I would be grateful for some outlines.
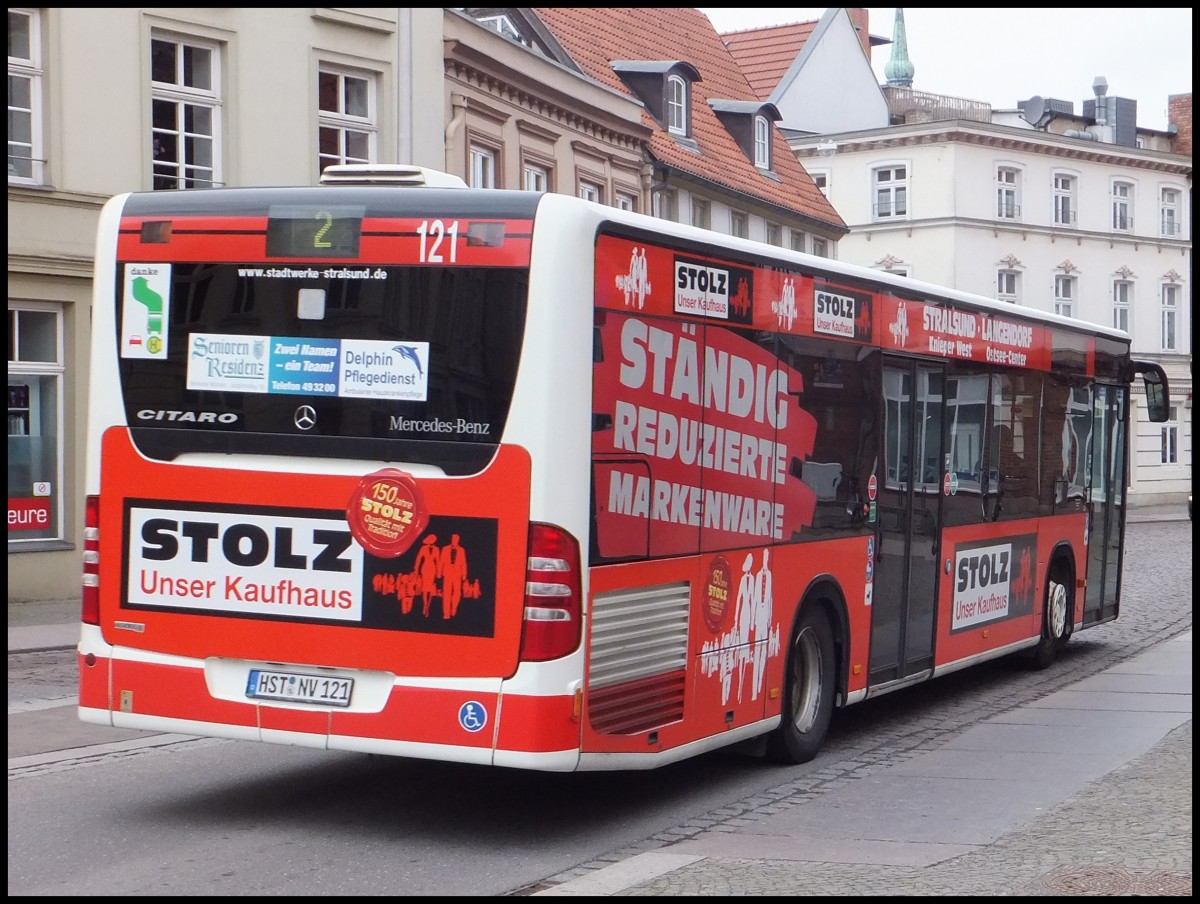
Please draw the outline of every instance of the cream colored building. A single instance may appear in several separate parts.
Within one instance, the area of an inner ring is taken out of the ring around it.
[[[9,600],[69,598],[79,593],[82,549],[84,436],[93,245],[98,212],[108,197],[126,191],[180,186],[315,183],[322,163],[335,157],[444,166],[442,8],[9,8],[8,306],[9,310]]]

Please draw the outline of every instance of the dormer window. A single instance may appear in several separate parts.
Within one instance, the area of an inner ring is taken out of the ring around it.
[[[683,137],[688,137],[688,123],[687,119],[688,97],[687,85],[684,79],[678,75],[670,75],[667,81],[667,125],[669,133]]]
[[[765,116],[759,115],[754,118],[754,163],[757,168],[770,170],[771,166],[770,148],[771,144],[771,126]]]
[[[778,178],[772,171],[772,148],[775,124],[781,117],[775,105],[768,102],[753,101],[710,99],[708,103],[746,157],[760,173],[770,178]]]
[[[667,134],[685,146],[692,147],[691,128],[691,85],[701,80],[699,72],[692,64],[678,60],[640,61],[636,60],[614,60],[610,65],[633,95],[644,103],[647,111]]]

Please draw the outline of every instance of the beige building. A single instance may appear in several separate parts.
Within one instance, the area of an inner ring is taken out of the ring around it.
[[[93,245],[98,212],[108,197],[125,191],[245,184],[313,184],[323,163],[337,160],[408,161],[439,168],[444,165],[442,9],[89,8],[9,8],[8,306],[9,310],[9,600],[70,598],[79,591],[82,553],[84,435]]]

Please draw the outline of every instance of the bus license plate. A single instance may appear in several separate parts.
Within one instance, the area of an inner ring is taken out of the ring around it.
[[[322,676],[251,669],[249,674],[246,694],[249,698],[329,705],[343,707],[349,706],[354,682],[352,678]]]

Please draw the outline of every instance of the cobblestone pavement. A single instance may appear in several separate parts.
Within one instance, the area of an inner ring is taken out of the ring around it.
[[[922,868],[762,859],[702,858],[659,876],[600,893],[629,896],[691,895],[860,894],[1000,895],[1191,894],[1191,724],[1189,720],[1136,760],[1094,782],[1066,802],[985,848]],[[1191,578],[1192,526],[1187,520],[1129,525],[1125,550],[1126,570],[1120,619],[1075,635],[1050,670],[1023,673],[1005,661],[989,663],[921,687],[916,695],[899,692],[840,711],[817,770],[561,874],[513,894],[585,894],[555,888],[647,852],[671,853],[671,845],[710,832],[735,832],[757,820],[815,800],[936,747],[970,727],[1100,673],[1192,628]]]

